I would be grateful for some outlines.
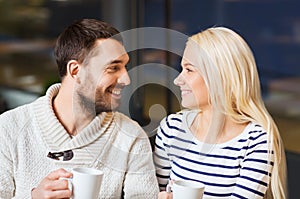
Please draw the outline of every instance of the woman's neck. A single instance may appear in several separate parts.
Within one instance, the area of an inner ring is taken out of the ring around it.
[[[247,123],[238,123],[233,120],[229,117],[225,115],[220,112],[214,112],[210,110],[205,110],[207,111],[200,111],[197,115],[192,123],[191,128],[191,130],[195,137],[200,141],[212,144],[219,143],[223,143],[228,141],[232,139],[242,133],[244,129],[247,125]]]

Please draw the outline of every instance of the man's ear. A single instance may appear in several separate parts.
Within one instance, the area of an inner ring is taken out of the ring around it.
[[[67,72],[69,76],[77,82],[80,83],[80,80],[78,75],[80,68],[80,67],[79,63],[75,60],[70,60],[67,65]]]

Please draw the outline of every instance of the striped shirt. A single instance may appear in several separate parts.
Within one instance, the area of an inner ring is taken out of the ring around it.
[[[156,174],[159,182],[160,190],[164,191],[169,179],[176,180],[184,180],[198,182],[205,184],[204,198],[264,198],[267,190],[270,179],[270,172],[273,166],[273,155],[269,153],[268,146],[268,136],[265,130],[259,125],[253,123],[249,123],[242,133],[229,141],[219,144],[207,144],[196,139],[188,127],[194,119],[196,115],[196,111],[183,111],[176,114],[172,114],[162,120],[157,133],[155,143],[155,153],[154,158],[156,169]]]

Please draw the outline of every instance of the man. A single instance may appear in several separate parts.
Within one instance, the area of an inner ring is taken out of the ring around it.
[[[129,58],[124,48],[119,32],[108,24],[94,19],[83,19],[67,27],[59,36],[55,46],[55,56],[61,79],[61,84],[54,84],[47,90],[46,95],[33,102],[2,114],[0,120],[0,198],[70,198],[72,194],[68,187],[68,181],[60,179],[72,177],[71,169],[75,167],[94,167],[104,171],[104,175],[99,198],[156,198],[158,193],[158,187],[153,166],[151,148],[146,135],[138,124],[122,114],[114,111],[119,106],[122,89],[131,82],[126,69]]]

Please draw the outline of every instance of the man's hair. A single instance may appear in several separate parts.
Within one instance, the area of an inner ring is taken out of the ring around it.
[[[61,79],[66,75],[67,69],[67,63],[71,60],[75,60],[79,62],[79,63],[83,63],[86,57],[89,53],[94,47],[97,40],[100,39],[106,39],[112,37],[122,43],[122,39],[118,30],[107,23],[94,19],[84,19],[77,21],[70,25],[66,28],[64,30],[59,36],[56,42],[54,50],[54,54],[58,68],[59,75]]]

